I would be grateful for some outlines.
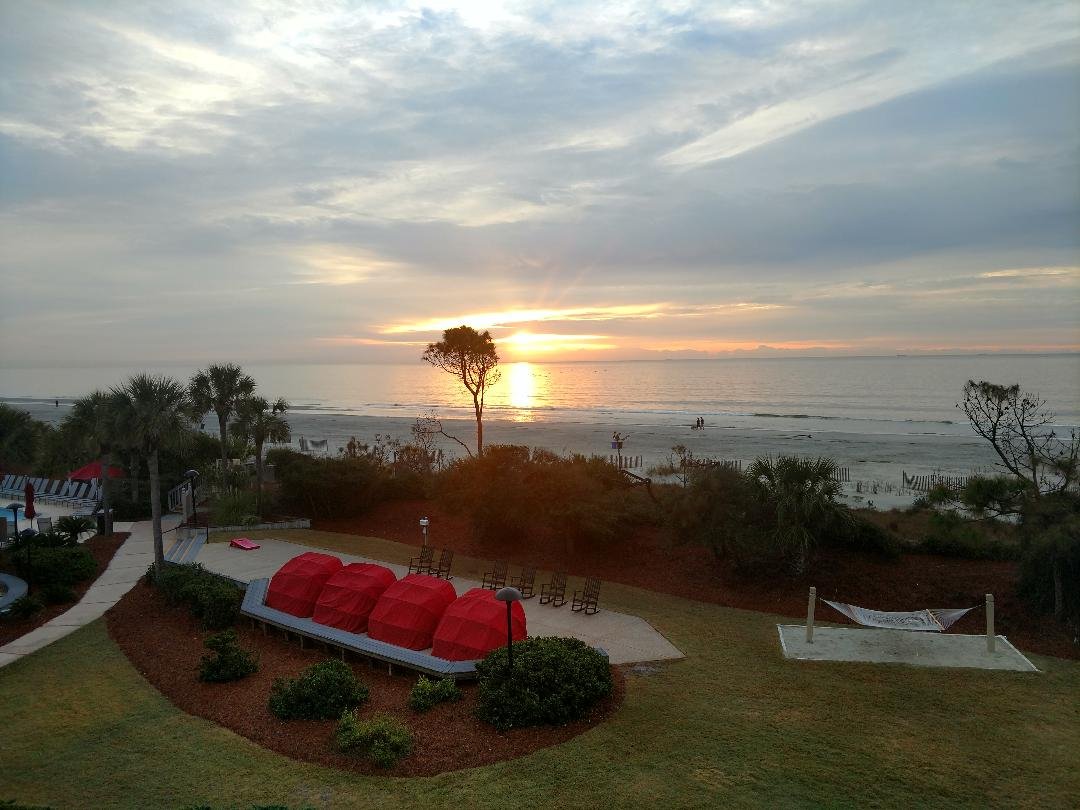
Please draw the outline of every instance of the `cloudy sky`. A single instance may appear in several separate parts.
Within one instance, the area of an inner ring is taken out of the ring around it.
[[[896,2],[446,3],[36,2],[0,5],[0,351],[5,365],[410,360],[443,328],[463,322],[490,329],[508,359],[703,356],[735,352],[880,353],[952,350],[1059,350],[1080,348],[1080,5],[1073,2]]]

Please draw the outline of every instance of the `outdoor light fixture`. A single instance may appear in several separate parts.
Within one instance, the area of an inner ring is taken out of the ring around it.
[[[518,589],[513,587],[508,586],[500,589],[495,595],[496,600],[506,602],[507,631],[507,644],[508,670],[512,671],[513,667],[512,652],[513,637],[512,636],[512,613],[513,603],[522,600],[522,595]]]
[[[195,481],[199,476],[199,472],[194,469],[190,469],[184,473],[184,478],[188,481],[193,513],[192,516],[192,522],[197,528],[197,512],[195,486]]]
[[[428,533],[428,527],[430,522],[428,518],[425,516],[420,519],[419,524],[421,528],[423,537],[423,546],[427,547]]]

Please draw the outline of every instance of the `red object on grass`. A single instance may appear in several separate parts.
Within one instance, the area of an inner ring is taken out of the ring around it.
[[[248,538],[235,538],[230,541],[230,546],[244,550],[255,550],[261,548],[260,544],[254,542]]]
[[[336,557],[315,552],[306,552],[286,562],[271,579],[265,602],[266,606],[300,617],[311,617],[315,603],[327,580],[343,567],[341,561]]]
[[[28,519],[33,519],[36,515],[34,504],[35,493],[31,482],[27,481],[24,488],[24,501],[25,499],[24,516]]]
[[[369,617],[379,599],[388,587],[396,582],[396,576],[391,570],[379,565],[367,563],[353,563],[345,566],[327,581],[318,597],[312,618],[317,623],[355,633],[362,633],[367,630]]]
[[[483,659],[491,650],[506,646],[507,634],[506,603],[495,600],[495,591],[474,587],[447,608],[434,634],[432,655],[448,660],[457,661]],[[525,612],[520,601],[511,603],[511,631],[513,641],[524,640],[527,636]]]
[[[434,632],[445,610],[458,597],[451,583],[437,577],[419,574],[409,574],[386,589],[369,616],[367,633],[371,638],[413,650],[424,650],[431,646]]]
[[[89,463],[69,473],[66,478],[73,480],[88,481],[101,478],[103,466],[100,460]],[[123,468],[115,466],[108,466],[108,474],[110,478],[124,478],[126,474]]]

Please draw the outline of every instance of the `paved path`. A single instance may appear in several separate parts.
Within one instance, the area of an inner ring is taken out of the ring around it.
[[[682,652],[643,619],[636,616],[603,609],[591,616],[572,612],[569,603],[560,608],[539,605],[539,598],[523,601],[529,634],[535,636],[574,636],[591,645],[603,647],[614,664],[684,658]],[[261,549],[254,551],[244,551],[230,547],[227,543],[213,543],[203,546],[196,560],[210,570],[244,583],[271,576],[288,560],[313,548],[280,540],[260,538]],[[326,551],[344,562],[373,562],[390,568],[399,578],[408,572],[405,566],[334,551]],[[458,594],[479,586],[479,582],[456,577],[452,581]]]
[[[64,613],[54,618],[32,631],[0,648],[0,668],[51,643],[100,617],[138,582],[154,559],[152,525],[149,520],[132,524],[119,522],[114,525],[115,531],[130,531],[130,536],[116,552],[108,567],[90,587],[79,602]],[[163,528],[168,531],[179,519],[175,516],[166,516],[163,520]]]

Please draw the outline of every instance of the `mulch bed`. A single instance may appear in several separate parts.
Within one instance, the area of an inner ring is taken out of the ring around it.
[[[74,602],[56,605],[47,605],[42,612],[28,619],[16,619],[9,617],[0,619],[0,646],[15,640],[65,612],[80,600],[96,579],[95,577],[72,587],[76,597]],[[117,532],[109,536],[95,535],[82,544],[92,555],[97,563],[97,577],[105,571],[116,551],[130,535],[126,532]],[[31,596],[41,590],[37,585],[31,588]]]
[[[431,519],[430,544],[474,557],[506,559],[514,565],[531,564],[550,570],[565,570],[576,576],[594,575],[607,580],[705,602],[805,619],[809,585],[817,586],[818,597],[886,611],[980,606],[951,628],[953,633],[985,633],[984,600],[987,593],[995,594],[996,631],[1024,651],[1080,660],[1080,648],[1072,642],[1067,628],[1049,616],[1034,614],[1016,593],[1018,563],[1009,561],[972,560],[926,554],[906,554],[893,561],[867,553],[822,547],[809,570],[800,577],[747,578],[700,546],[671,544],[660,530],[647,526],[619,538],[616,553],[611,548],[577,549],[570,555],[562,542],[544,537],[515,537],[513,547],[491,548],[475,541],[467,519],[449,514],[430,501],[399,501],[383,503],[363,516],[347,520],[313,520],[313,529],[379,537],[419,545],[418,519],[425,514]],[[818,605],[817,620],[843,624],[851,622],[827,606]]]
[[[156,591],[141,582],[107,612],[108,632],[143,676],[181,710],[222,725],[264,747],[290,757],[361,773],[403,776],[425,776],[512,759],[563,742],[585,732],[615,712],[622,700],[625,686],[622,673],[614,668],[615,694],[599,703],[587,719],[562,727],[541,727],[501,733],[473,716],[477,696],[475,684],[462,684],[464,700],[440,705],[420,715],[407,708],[407,698],[416,676],[411,674],[388,675],[384,667],[349,661],[360,680],[370,688],[370,696],[357,715],[365,719],[377,713],[393,715],[410,726],[414,737],[413,752],[390,769],[381,769],[362,756],[340,754],[331,744],[336,721],[280,721],[269,712],[267,704],[273,680],[278,677],[294,677],[305,667],[329,657],[323,649],[303,648],[274,631],[268,637],[241,622],[237,629],[241,646],[258,652],[260,670],[237,682],[208,685],[197,680],[199,662],[206,652],[202,640],[208,635],[182,607],[170,607]]]

